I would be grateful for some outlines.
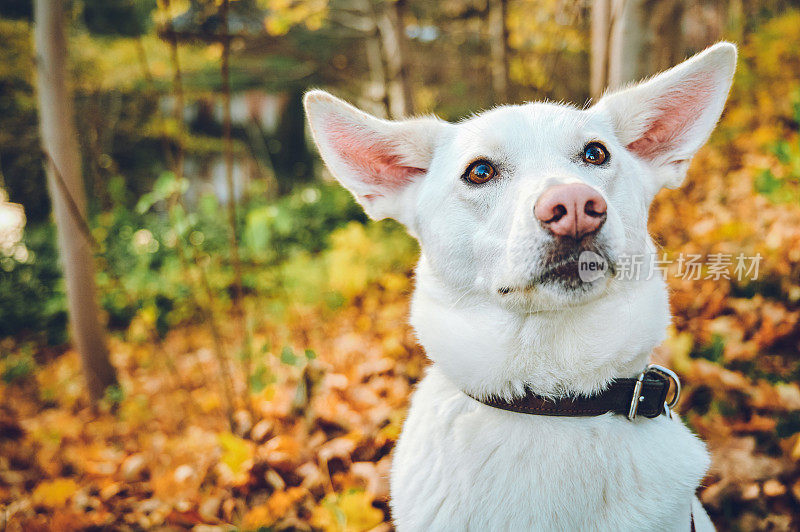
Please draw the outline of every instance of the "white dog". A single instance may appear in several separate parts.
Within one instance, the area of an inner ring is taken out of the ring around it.
[[[324,92],[310,91],[304,101],[314,138],[329,169],[374,219],[390,217],[402,222],[422,245],[410,320],[432,364],[412,398],[410,410],[394,456],[391,485],[393,519],[399,530],[665,530],[714,529],[694,494],[710,462],[704,444],[678,420],[662,414],[666,390],[646,388],[660,381],[652,371],[644,376],[645,388],[633,391],[653,349],[662,341],[670,318],[665,283],[658,273],[625,280],[614,274],[624,257],[649,257],[656,251],[647,231],[648,206],[661,187],[679,187],[695,152],[705,143],[722,112],[735,70],[736,47],[721,42],[666,72],[641,83],[607,95],[586,110],[548,102],[499,107],[454,124],[431,117],[397,121],[377,119]],[[579,267],[581,254],[589,251],[609,266],[587,281]],[[586,400],[623,402],[625,411],[592,411]],[[649,404],[650,414],[626,416],[628,402]],[[631,393],[610,393],[624,381]]]

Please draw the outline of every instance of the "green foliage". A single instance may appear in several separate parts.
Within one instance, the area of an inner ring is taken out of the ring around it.
[[[793,139],[783,138],[778,138],[769,143],[767,147],[769,152],[773,155],[775,162],[775,168],[765,168],[754,178],[754,188],[756,192],[765,196],[775,203],[800,202],[800,136],[796,132],[800,125],[800,87],[794,91],[791,105],[792,115],[789,121],[789,128],[794,130]]]
[[[132,197],[121,177],[112,178],[108,184],[111,208],[92,219],[92,233],[98,244],[98,284],[100,301],[112,328],[125,330],[137,318],[161,338],[177,324],[196,321],[202,318],[196,305],[198,268],[203,268],[217,305],[228,306],[233,274],[226,212],[215,197],[207,194],[200,197],[190,211],[177,199],[186,193],[188,182],[166,171],[156,179],[152,189],[137,199]],[[244,281],[248,292],[260,297],[273,298],[287,293],[280,287],[286,279],[305,301],[325,293],[325,300],[342,301],[326,274],[332,235],[352,221],[359,226],[367,220],[347,191],[337,185],[314,184],[271,202],[258,195],[243,205],[239,233],[244,235],[240,249],[246,265]],[[51,344],[60,344],[66,340],[66,303],[52,224],[46,223],[26,227],[24,241],[30,255],[22,262],[6,256],[0,263],[5,271],[0,278],[0,338],[25,333]],[[340,236],[334,238],[336,253],[345,253],[346,244]],[[365,244],[366,233],[348,230]],[[382,232],[369,229],[374,239],[382,239]],[[315,271],[319,274],[303,278],[302,271]],[[376,242],[375,250],[384,250],[386,243]],[[359,284],[367,280],[362,273]],[[307,269],[296,269],[301,263]]]
[[[330,308],[336,308],[365,291],[369,285],[377,282],[387,275],[404,275],[412,266],[417,254],[417,244],[397,222],[391,222],[363,225],[357,222],[352,222],[331,233],[329,239],[329,247],[319,254],[304,252],[296,253],[267,274],[275,287],[275,292],[283,302],[317,304],[324,300]]]
[[[721,362],[723,357],[725,346],[725,340],[720,334],[713,334],[710,343],[698,348],[689,355],[693,358],[703,358],[713,362]]]
[[[151,23],[151,13],[156,7],[156,0],[118,0],[111,2],[104,0],[83,0],[83,18],[88,30],[93,33],[100,35],[139,36],[147,31]]]
[[[296,356],[293,350],[290,346],[285,346],[281,352],[280,358],[282,363],[290,365],[296,365],[300,359]]]
[[[298,252],[303,251],[314,253],[321,251],[327,246],[329,233],[351,220],[366,222],[366,217],[347,191],[338,185],[316,184],[301,189],[272,203],[259,203],[249,210],[245,216],[243,243],[250,259],[269,263],[273,263],[284,260]]]
[[[0,257],[0,338],[12,335],[34,337],[51,344],[59,344],[66,341],[66,301],[55,242],[54,228],[50,224],[26,227],[22,243],[27,251],[27,257]]]
[[[757,175],[754,181],[754,187],[757,193],[773,198],[774,198],[782,188],[782,181],[776,178],[772,171],[768,169],[763,169],[761,173]]]
[[[26,346],[2,360],[2,369],[0,372],[0,377],[4,383],[9,383],[18,382],[26,379],[32,375],[37,366],[32,353],[30,346]]]
[[[157,202],[164,202],[175,196],[182,196],[188,189],[189,184],[187,179],[177,179],[173,172],[164,172],[156,181],[151,192],[146,193],[140,197],[136,205],[136,211],[140,214],[146,214]]]
[[[108,408],[114,408],[120,404],[124,400],[125,396],[123,388],[119,385],[113,385],[106,388],[103,398],[103,401]]]
[[[33,83],[33,66],[32,25],[24,20],[0,20],[0,115],[0,186],[6,188],[12,202],[24,204],[28,220],[41,221],[47,216],[50,206],[46,191],[39,136],[35,94]]]
[[[251,393],[258,394],[262,392],[271,384],[275,382],[275,378],[264,364],[260,362],[250,376],[249,381]]]
[[[310,349],[305,349],[302,355],[297,355],[290,346],[284,346],[281,352],[280,357],[281,362],[288,365],[301,367],[306,365],[310,361],[314,360],[317,356],[314,350]]]

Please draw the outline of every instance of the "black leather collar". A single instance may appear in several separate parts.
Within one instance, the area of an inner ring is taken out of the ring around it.
[[[598,394],[590,396],[581,396],[552,399],[530,393],[510,401],[497,398],[480,399],[468,394],[474,399],[488,406],[509,411],[528,414],[554,416],[598,416],[609,412],[633,419],[638,415],[653,419],[662,414],[669,414],[670,410],[677,402],[680,392],[680,382],[673,372],[660,366],[650,365],[636,378],[615,379],[608,387]],[[671,380],[675,382],[675,392],[671,400],[667,403]]]

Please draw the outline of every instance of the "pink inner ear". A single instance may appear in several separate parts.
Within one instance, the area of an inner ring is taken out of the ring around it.
[[[643,158],[651,159],[675,149],[679,146],[682,138],[691,128],[695,121],[701,117],[704,108],[712,98],[714,86],[711,74],[703,73],[685,79],[678,85],[658,97],[653,104],[656,109],[654,116],[651,120],[647,129],[638,139],[628,144],[627,148]]]
[[[332,117],[328,124],[331,145],[345,161],[352,165],[358,176],[365,183],[375,185],[377,189],[395,190],[401,188],[426,171],[425,169],[402,164],[401,159],[395,146],[388,140],[379,138],[373,130],[364,127],[356,126],[351,122]],[[379,193],[364,195],[369,199],[382,196]]]

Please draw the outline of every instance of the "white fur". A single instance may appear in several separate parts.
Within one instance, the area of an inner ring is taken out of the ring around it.
[[[710,461],[704,446],[679,420],[665,417],[630,421],[621,416],[558,418],[512,413],[491,408],[465,395],[515,397],[528,389],[551,397],[598,392],[614,378],[633,377],[643,369],[653,348],[663,340],[669,319],[666,287],[659,276],[630,282],[607,276],[577,288],[540,280],[553,239],[533,217],[533,204],[550,185],[574,182],[589,184],[602,194],[608,205],[608,217],[596,240],[612,263],[624,255],[651,253],[655,249],[647,231],[647,213],[653,196],[662,187],[680,184],[693,154],[706,141],[723,108],[735,66],[735,46],[723,42],[653,79],[606,97],[587,111],[544,102],[500,107],[453,125],[433,118],[391,122],[372,117],[321,91],[310,91],[305,100],[313,135],[329,168],[374,218],[391,216],[403,222],[422,245],[410,321],[433,364],[416,391],[395,454],[391,481],[393,518],[399,530],[689,530],[690,512],[703,512],[693,495]],[[472,187],[461,178],[465,168],[478,157],[494,162],[499,175],[489,183]],[[607,165],[591,166],[579,160],[584,144],[601,140],[612,154]],[[408,180],[386,180],[380,170],[389,161],[388,176],[410,167],[421,170]],[[696,516],[698,528],[713,527],[704,513]]]

